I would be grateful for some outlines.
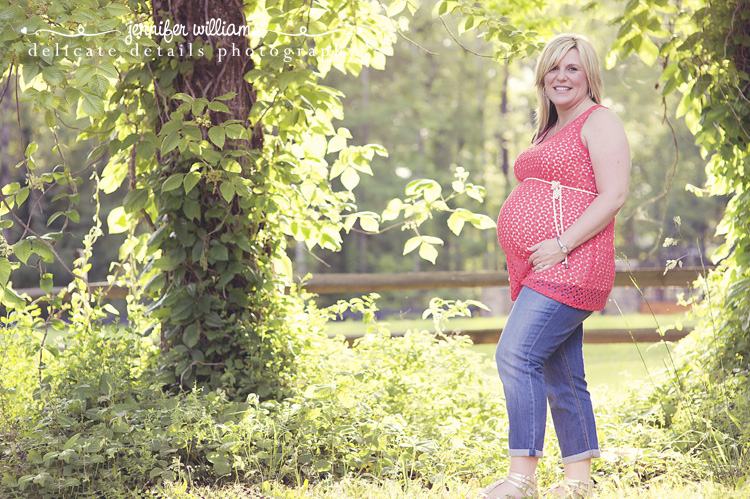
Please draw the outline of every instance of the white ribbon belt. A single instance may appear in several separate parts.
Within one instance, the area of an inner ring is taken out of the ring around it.
[[[563,188],[577,191],[596,196],[599,194],[574,187],[562,185],[559,181],[548,181],[534,177],[530,177],[523,180],[534,180],[548,184],[551,186],[553,219],[558,238],[561,236],[564,230],[563,207],[562,200],[563,192]],[[566,254],[564,263],[566,268],[568,268],[567,254]]]

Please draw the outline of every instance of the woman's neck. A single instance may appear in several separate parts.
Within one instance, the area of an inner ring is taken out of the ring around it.
[[[588,109],[594,103],[591,99],[587,99],[583,100],[567,109],[557,109],[557,124],[560,125],[558,129],[560,129],[566,126],[574,119],[581,114],[582,110]]]

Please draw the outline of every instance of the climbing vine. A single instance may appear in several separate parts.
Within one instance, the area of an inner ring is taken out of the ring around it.
[[[661,64],[663,70],[659,85],[663,95],[678,93],[681,97],[677,110],[678,117],[683,117],[707,161],[708,182],[705,190],[696,190],[697,195],[732,195],[718,230],[726,239],[714,258],[736,265],[744,272],[750,265],[750,229],[746,215],[750,209],[750,176],[746,166],[750,151],[750,5],[742,0],[728,1],[683,2],[630,0],[624,13],[613,21],[620,26],[619,36],[608,59],[610,66],[620,57],[635,53],[651,64]]]

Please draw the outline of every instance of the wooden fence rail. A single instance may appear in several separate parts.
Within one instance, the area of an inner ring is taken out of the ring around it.
[[[317,274],[306,280],[297,279],[306,290],[317,294],[360,293],[386,291],[503,286],[509,285],[507,272],[494,271],[480,272],[446,271],[428,272],[381,274],[334,273],[330,274]],[[641,269],[629,271],[617,271],[615,278],[615,286],[633,286],[633,280],[642,288],[651,287],[666,287],[670,286],[687,287],[701,275],[705,274],[706,269],[696,268],[679,268],[665,273],[663,269]],[[124,298],[127,294],[127,288],[111,285],[105,282],[91,282],[91,291],[104,290],[106,298]],[[26,294],[31,300],[46,295],[40,288],[23,288],[16,291],[21,295]],[[54,287],[51,293],[56,294],[66,288],[61,287]]]
[[[303,283],[304,289],[317,294],[360,293],[387,291],[474,287],[509,286],[508,272],[421,272],[417,273],[385,274],[318,274]],[[678,268],[665,273],[663,269],[641,269],[630,271],[620,271],[616,273],[615,286],[622,287],[631,287],[636,285],[641,289],[651,287],[689,287],[700,276],[705,274],[707,269],[697,268]],[[621,329],[587,329],[584,339],[584,343],[607,343],[642,342],[677,341],[691,332],[693,327],[684,327],[680,330],[673,329],[660,333],[655,328]],[[473,329],[454,332],[469,336],[475,344],[489,344],[496,343],[502,333],[502,327],[489,329]],[[357,339],[358,335],[352,335],[346,337],[350,343]],[[395,337],[403,333],[394,333]]]
[[[306,280],[298,281],[308,291],[319,294],[362,293],[386,291],[505,286],[509,285],[507,272],[454,272],[438,271],[430,272],[387,274],[317,274]],[[680,268],[671,270],[665,273],[663,269],[641,269],[629,271],[617,271],[615,279],[615,286],[627,287],[636,285],[641,289],[651,287],[689,287],[699,276],[704,275],[708,269],[696,268]],[[637,341],[642,342],[655,342],[661,339],[668,341],[676,341],[688,334],[692,328],[686,327],[679,331],[675,330],[668,331],[662,336],[654,329],[588,329],[584,341],[588,343],[609,343]],[[458,331],[456,333],[469,335],[476,344],[485,343],[494,343],[499,339],[502,328]],[[91,291],[102,290],[107,298],[122,298],[127,295],[128,289],[101,282],[90,283]],[[46,295],[40,288],[26,288],[16,290],[22,297],[25,293],[31,300]],[[51,291],[55,294],[66,288],[57,287]],[[352,342],[356,337],[346,338]]]
[[[394,274],[318,274],[303,283],[305,290],[320,294],[348,293],[449,288],[505,286],[509,285],[507,272],[454,272],[440,271],[436,272],[402,273]],[[615,286],[633,286],[633,279],[641,288],[650,287],[665,287],[670,286],[687,287],[701,275],[706,272],[702,268],[679,268],[665,273],[663,269],[641,269],[630,271],[617,271],[615,278]]]

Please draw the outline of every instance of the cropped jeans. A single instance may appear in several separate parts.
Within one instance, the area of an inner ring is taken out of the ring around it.
[[[570,307],[524,286],[517,298],[498,344],[495,356],[505,395],[509,421],[509,456],[542,457],[545,433],[548,401],[559,443],[563,463],[566,464],[600,456],[593,409],[585,378],[583,359],[583,322],[592,312]]]

